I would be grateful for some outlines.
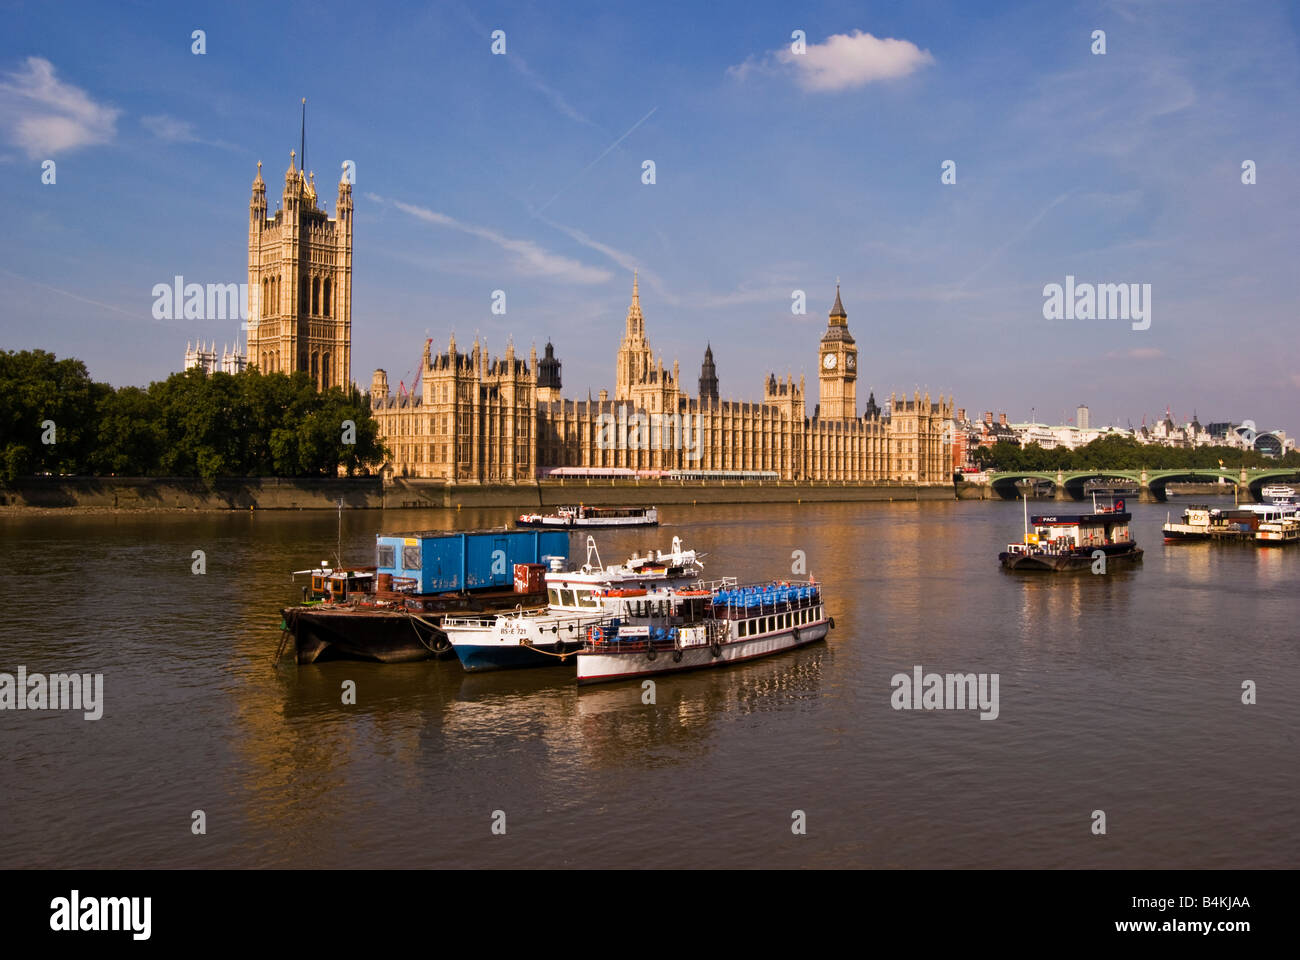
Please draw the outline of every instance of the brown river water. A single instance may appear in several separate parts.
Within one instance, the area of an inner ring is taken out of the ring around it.
[[[331,512],[0,517],[0,573],[7,588],[0,638],[0,671],[103,673],[103,718],[67,711],[0,711],[0,863],[7,867],[1141,867],[1295,867],[1300,865],[1300,652],[1297,635],[1300,547],[1259,549],[1249,545],[1161,544],[1160,525],[1179,502],[1133,505],[1144,564],[1106,574],[1005,574],[995,555],[1022,532],[1019,503],[973,502],[666,507],[660,529],[597,534],[606,564],[679,536],[706,554],[706,576],[789,577],[796,550],[823,587],[837,626],[827,642],[744,666],[660,678],[652,705],[637,682],[577,688],[570,667],[467,675],[456,660],[396,665],[337,662],[273,669],[280,609],[299,595],[288,574],[334,555],[338,520]],[[893,710],[891,677],[920,665],[927,672],[998,674],[998,717],[983,721],[976,710]],[[376,532],[504,524],[509,511],[355,511],[343,514],[344,560],[371,562]],[[1257,704],[1241,703],[1245,680],[1257,683]],[[206,574],[192,574],[193,550],[206,552]],[[342,703],[342,684],[355,681],[357,704]],[[1094,810],[1105,811],[1106,835],[1093,835]],[[195,810],[205,814],[206,834],[191,831]],[[1072,512],[1083,505],[1048,504],[1043,512]]]

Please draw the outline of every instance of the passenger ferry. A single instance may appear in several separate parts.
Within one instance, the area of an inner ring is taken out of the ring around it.
[[[835,622],[826,612],[819,585],[814,581],[787,581],[739,586],[732,580],[724,580],[683,591],[665,589],[646,592],[645,599],[653,616],[644,616],[624,597],[610,605],[610,619],[588,627],[588,645],[577,653],[577,681],[582,684],[631,679],[656,674],[725,666],[783,652],[823,640]]]
[[[1005,569],[1055,572],[1090,569],[1097,558],[1095,554],[1100,550],[1108,564],[1140,562],[1144,551],[1132,540],[1130,530],[1131,514],[1126,511],[1124,499],[1117,499],[1111,504],[1099,504],[1094,500],[1093,514],[1045,516],[1033,516],[1031,533],[1026,500],[1025,537],[1023,543],[1012,543],[998,557]]]
[[[545,575],[548,605],[538,610],[520,609],[490,617],[446,617],[441,626],[464,668],[470,672],[553,665],[566,661],[588,642],[587,627],[609,621],[612,610],[623,611],[620,601],[626,599],[643,618],[669,616],[670,599],[680,590],[686,590],[698,583],[704,565],[699,554],[683,548],[680,537],[673,538],[671,551],[632,557],[623,564],[603,566],[593,538],[587,537],[587,560],[580,569],[564,571],[558,562]]]
[[[1293,504],[1296,500],[1296,491],[1292,486],[1278,484],[1264,487],[1261,491],[1262,498],[1274,504]]]
[[[515,524],[520,527],[612,527],[657,526],[657,507],[605,507],[580,505],[574,506],[561,506],[552,514],[529,513],[519,516]]]

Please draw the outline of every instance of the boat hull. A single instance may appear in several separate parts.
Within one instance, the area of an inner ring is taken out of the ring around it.
[[[677,651],[670,647],[656,650],[654,660],[649,659],[648,651],[612,653],[586,650],[578,654],[577,679],[581,685],[634,679],[647,676],[721,667],[777,654],[824,640],[830,628],[829,620],[758,637],[736,640],[721,644],[719,655],[715,657],[708,644],[681,648],[681,660],[674,659]]]
[[[562,650],[553,645],[537,645],[488,643],[490,644],[456,644],[453,648],[466,672],[474,673],[501,670],[524,669],[565,665],[572,666],[578,643],[568,644]]]
[[[998,556],[1003,569],[1030,572],[1069,572],[1091,570],[1095,560],[1092,551],[1065,554],[1027,553],[1004,552]],[[1104,552],[1107,565],[1125,565],[1141,562],[1143,554],[1142,548],[1133,545],[1106,545],[1094,549]]]
[[[436,619],[426,616],[417,618],[400,611],[356,611],[305,606],[287,608],[282,611],[284,627],[294,638],[296,649],[296,659],[299,664],[310,664],[322,659],[355,659],[386,663],[398,663],[450,657],[451,651],[447,636],[435,625]]]

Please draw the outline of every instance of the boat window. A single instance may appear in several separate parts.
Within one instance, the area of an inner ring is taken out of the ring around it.
[[[560,588],[560,606],[566,607],[570,607],[574,606],[574,591],[570,589]]]
[[[577,597],[578,597],[579,606],[591,608],[595,608],[599,607],[599,602],[594,595],[592,591],[586,590],[578,591]]]
[[[748,636],[748,630],[749,622],[743,620],[738,622],[738,637],[744,637]]]
[[[555,588],[548,588],[548,600],[551,605],[559,605],[559,591]]]
[[[402,552],[403,569],[420,569],[421,565],[420,558],[420,549],[418,545],[415,546],[404,546]]]
[[[395,546],[391,545],[380,545],[377,549],[377,566],[383,568],[391,568],[395,567]]]

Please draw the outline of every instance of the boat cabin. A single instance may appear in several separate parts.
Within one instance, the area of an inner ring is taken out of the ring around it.
[[[372,593],[375,575],[373,570],[358,569],[348,570],[336,570],[326,567],[321,567],[310,570],[294,571],[293,576],[306,575],[310,576],[310,585],[303,588],[303,601],[320,601],[332,603],[341,603],[352,597]]]

